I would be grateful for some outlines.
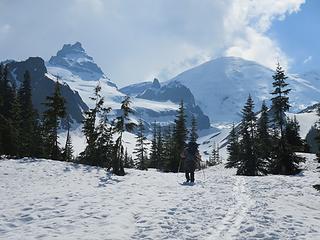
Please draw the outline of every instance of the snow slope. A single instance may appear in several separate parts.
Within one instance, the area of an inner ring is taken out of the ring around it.
[[[104,169],[54,161],[25,159],[17,160],[0,160],[0,239],[12,240],[45,239],[158,239],[306,239],[319,239],[320,211],[319,192],[312,188],[312,184],[319,183],[319,173],[315,171],[314,155],[306,155],[308,159],[303,173],[298,176],[278,176],[252,177],[234,176],[234,170],[225,170],[221,165],[196,173],[196,186],[179,185],[183,180],[183,174],[161,173],[152,170],[148,171],[128,170],[128,174],[123,177],[110,176]]]
[[[273,70],[265,67],[255,62],[233,57],[222,57],[207,62],[201,65],[188,70],[168,81],[177,81],[188,87],[195,97],[197,103],[210,118],[211,122],[229,122],[240,120],[240,112],[250,92],[256,104],[256,111],[260,110],[262,100],[268,100],[271,98]],[[319,101],[320,88],[319,75],[315,74],[305,74],[300,76],[296,74],[294,75],[289,75],[288,82],[292,90],[290,94],[290,101],[293,111],[301,110]]]

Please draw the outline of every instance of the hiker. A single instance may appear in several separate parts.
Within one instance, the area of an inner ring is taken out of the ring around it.
[[[181,154],[181,160],[182,160],[184,164],[184,168],[185,172],[186,182],[189,182],[194,183],[194,173],[197,167],[201,166],[200,165],[201,158],[198,149],[198,144],[194,142],[189,142],[187,146]]]

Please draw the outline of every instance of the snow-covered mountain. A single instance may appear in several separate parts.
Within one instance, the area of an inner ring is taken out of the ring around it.
[[[52,95],[54,89],[56,78],[48,73],[43,59],[39,57],[31,57],[26,60],[18,62],[16,61],[9,61],[7,65],[9,69],[9,78],[15,86],[19,87],[23,80],[25,71],[28,70],[30,74],[31,79],[32,95],[32,100],[35,107],[41,114],[45,109],[43,104],[48,96]],[[61,84],[61,92],[66,100],[66,104],[67,110],[72,120],[79,123],[83,120],[83,111],[87,110],[87,105],[83,101],[79,95],[77,91],[72,90],[67,84]]]
[[[182,73],[167,82],[179,82],[188,87],[194,95],[196,102],[209,117],[212,122],[227,122],[238,121],[240,118],[240,112],[250,92],[256,104],[258,111],[263,100],[268,100],[271,98],[270,93],[272,90],[272,80],[273,70],[263,66],[255,62],[233,57],[222,57],[210,61],[186,71]],[[319,101],[320,97],[320,86],[319,75],[315,73],[302,75],[289,75],[288,82],[292,90],[290,93],[290,102],[292,106],[291,110],[296,111],[306,108],[306,107]]]
[[[191,91],[185,86],[178,82],[173,82],[162,86],[158,80],[155,78],[153,82],[143,82],[145,83],[131,85],[119,90],[137,99],[143,99],[160,102],[164,102],[169,101],[178,104],[183,100],[186,112],[187,120],[187,125],[190,125],[191,123],[192,116],[195,116],[197,120],[197,124],[199,129],[206,129],[210,128],[210,119],[206,116],[198,105],[196,105],[195,99]]]
[[[104,74],[100,67],[94,62],[93,58],[86,53],[80,42],[76,42],[75,44],[65,44],[62,49],[57,52],[56,56],[52,56],[49,61],[50,65],[56,66],[67,69],[75,75],[79,76],[81,79],[92,80],[96,81],[104,77]]]
[[[176,111],[178,108],[178,103],[167,98],[157,99],[136,97],[129,93],[119,91],[116,85],[108,79],[99,66],[94,61],[92,57],[88,55],[80,43],[78,42],[72,45],[70,44],[65,44],[61,50],[59,50],[56,56],[52,57],[47,64],[48,71],[52,77],[58,76],[73,89],[77,91],[88,106],[92,106],[94,104],[90,98],[92,96],[94,87],[100,82],[102,90],[101,93],[105,100],[106,105],[112,107],[113,111],[112,114],[116,115],[120,107],[120,103],[126,95],[132,96],[132,106],[135,111],[134,122],[139,118],[143,120],[147,128],[151,129],[151,124],[155,121],[161,124],[165,125],[173,121],[176,115]],[[200,128],[210,128],[209,120],[202,112],[202,111],[193,107],[194,111],[189,111],[199,116],[199,122],[203,122],[200,126]],[[157,85],[154,83],[150,85]]]

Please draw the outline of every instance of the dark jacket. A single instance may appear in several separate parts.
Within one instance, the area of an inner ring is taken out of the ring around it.
[[[183,161],[184,165],[184,170],[187,172],[194,172],[198,167],[199,169],[200,163],[201,158],[199,154],[200,153],[192,154],[188,151],[188,148],[185,148],[183,152],[181,153],[181,157]]]

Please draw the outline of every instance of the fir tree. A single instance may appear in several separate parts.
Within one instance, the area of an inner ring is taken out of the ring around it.
[[[31,77],[29,71],[24,72],[24,79],[18,93],[19,104],[21,108],[20,117],[24,121],[20,121],[20,134],[21,142],[20,151],[22,156],[34,156],[34,151],[31,151],[35,148],[34,143],[35,126],[36,118],[36,113],[33,107],[32,100],[31,81]]]
[[[161,163],[164,158],[164,152],[163,141],[162,128],[160,124],[158,127],[156,141],[157,141],[156,152],[156,157],[157,161],[156,163],[156,167],[159,171],[161,168]]]
[[[257,152],[255,143],[256,129],[256,117],[254,113],[254,103],[250,95],[249,96],[246,103],[242,111],[242,116],[241,129],[240,131],[242,138],[240,142],[241,149],[238,169],[237,172],[238,175],[243,175],[252,176],[259,175],[262,167],[259,163],[257,157]]]
[[[112,159],[114,157],[113,146],[113,138],[112,129],[108,121],[107,115],[112,109],[104,107],[104,98],[100,95],[101,87],[99,83],[94,90],[94,96],[89,98],[95,102],[94,107],[85,112],[85,116],[83,128],[83,132],[86,138],[87,145],[84,152],[80,153],[80,161],[85,164],[110,168]],[[100,118],[99,122],[97,124],[97,118]]]
[[[171,167],[171,163],[175,160],[174,158],[176,157],[175,148],[174,130],[174,126],[168,126],[165,130],[163,135],[163,156],[160,161],[159,165],[159,169],[165,172],[167,172],[172,171]]]
[[[45,134],[46,154],[49,158],[57,160],[61,160],[61,150],[59,146],[58,135],[58,130],[60,123],[61,119],[64,118],[66,114],[65,101],[61,94],[59,81],[57,79],[55,86],[53,95],[46,98],[45,107],[46,105],[47,109],[44,113],[44,128]]]
[[[271,109],[274,113],[274,117],[273,121],[275,126],[275,132],[280,134],[278,142],[273,151],[273,159],[272,163],[271,168],[272,173],[276,174],[280,174],[289,175],[294,174],[298,172],[299,164],[303,159],[297,156],[294,152],[290,147],[285,136],[285,112],[289,110],[290,106],[289,103],[289,99],[288,95],[291,89],[288,88],[288,84],[284,81],[288,78],[287,77],[284,72],[279,63],[278,63],[275,75],[273,77],[274,81],[273,83],[274,91],[271,93],[274,97],[270,100],[272,100],[272,105]]]
[[[274,96],[271,100],[272,100],[272,106],[271,108],[274,114],[274,121],[275,125],[279,128],[280,132],[280,136],[282,139],[283,135],[285,120],[285,112],[289,110],[290,107],[289,102],[289,97],[287,96],[291,90],[291,89],[288,88],[288,84],[284,81],[288,78],[285,74],[284,71],[278,62],[275,75],[272,76],[274,80],[273,84],[274,90],[271,94]]]
[[[18,129],[16,129],[16,123],[14,117],[12,115],[16,109],[15,110],[16,97],[16,93],[14,88],[9,80],[8,75],[9,71],[7,65],[3,66],[1,64],[0,71],[0,94],[1,98],[0,113],[0,121],[1,119],[0,126],[1,144],[0,148],[1,152],[0,153],[13,156],[18,154],[17,153],[18,148],[17,144],[18,135]]]
[[[146,146],[148,145],[147,140],[146,142],[147,139],[144,134],[145,129],[143,123],[141,119],[140,118],[138,126],[138,130],[136,139],[137,139],[136,147],[134,153],[136,154],[136,158],[135,159],[137,162],[137,168],[141,170],[147,170],[147,150]]]
[[[74,152],[71,139],[70,132],[70,121],[68,117],[67,122],[67,134],[66,141],[62,156],[63,156],[62,160],[70,162],[73,161],[73,154]]]
[[[133,111],[130,106],[131,102],[129,96],[126,96],[124,100],[121,103],[121,112],[120,116],[117,117],[114,122],[114,130],[118,135],[118,136],[115,143],[115,155],[112,162],[112,169],[114,174],[119,175],[125,175],[125,172],[123,166],[123,156],[124,152],[123,145],[123,133],[126,131],[131,132],[136,126],[136,124],[130,121],[129,115],[133,113]]]
[[[134,166],[133,160],[131,156],[129,156],[127,149],[126,147],[124,157],[124,168],[133,168]]]
[[[102,117],[98,126],[98,130],[97,149],[97,153],[98,151],[96,162],[97,160],[97,165],[100,166],[110,168],[111,166],[112,159],[114,156],[114,147],[112,127],[108,122],[106,115],[110,110],[108,109],[105,113],[104,117]]]
[[[219,147],[214,141],[214,144],[212,146],[212,151],[210,157],[209,156],[208,166],[214,166],[220,164],[221,162],[219,151]]]
[[[238,134],[235,128],[234,124],[233,123],[228,139],[227,152],[228,150],[229,156],[227,160],[226,167],[227,168],[237,168],[239,164],[240,147],[239,143],[239,139]]]
[[[18,99],[15,89],[14,90],[14,95],[12,101],[12,108],[10,112],[10,122],[9,127],[11,128],[10,132],[12,145],[12,154],[18,156],[24,156],[21,152],[21,146],[23,142],[22,143],[21,132],[22,134],[20,127],[22,121],[20,113],[21,109]]]
[[[285,135],[287,144],[291,147],[292,151],[297,152],[303,152],[304,150],[304,143],[299,134],[300,128],[299,124],[296,118],[296,116],[295,115],[293,119],[288,118],[287,121],[287,123],[285,127]]]
[[[150,158],[149,167],[152,168],[157,168],[158,160],[158,153],[157,144],[158,146],[157,137],[157,126],[156,122],[154,123],[153,124],[153,137],[151,142],[151,146],[149,160]]]
[[[197,124],[195,116],[194,115],[192,116],[191,125],[190,138],[190,142],[192,142],[196,143],[198,138],[197,129]]]
[[[261,108],[260,114],[261,114],[259,119],[257,122],[257,135],[258,155],[260,161],[265,161],[266,165],[270,162],[271,156],[272,145],[271,137],[269,133],[269,123],[268,112],[268,108],[265,103],[265,101],[263,101]]]
[[[172,172],[177,172],[179,169],[179,165],[182,170],[183,168],[182,163],[180,155],[184,149],[186,145],[187,135],[188,135],[188,131],[186,127],[186,118],[184,104],[182,100],[181,101],[177,114],[175,121],[174,134],[173,136],[174,140],[175,153],[170,164],[171,165],[170,167]]]

